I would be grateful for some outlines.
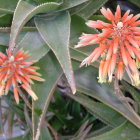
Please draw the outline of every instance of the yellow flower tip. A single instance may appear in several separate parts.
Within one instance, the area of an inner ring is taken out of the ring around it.
[[[105,83],[106,83],[106,78],[103,78],[97,77],[98,81],[98,83],[102,83],[100,84]]]
[[[74,94],[76,93],[76,89],[74,88],[72,91],[73,95]]]
[[[41,67],[36,67],[36,70],[39,70],[40,68]]]
[[[106,54],[104,53],[102,53],[101,56],[102,59],[106,57]]]
[[[82,62],[79,67],[81,68],[82,67],[85,65],[86,67],[90,64],[88,63],[89,57],[88,57],[86,58],[85,58]]]
[[[140,85],[140,81],[134,81],[134,86],[139,86]]]
[[[109,76],[108,83],[111,83],[112,81],[112,76],[113,75]]]
[[[95,43],[95,39],[89,42],[90,44],[94,44]]]
[[[118,49],[114,49],[113,52],[115,55],[118,51]]]
[[[140,68],[140,62],[137,58],[136,60],[136,66],[139,70]]]
[[[73,47],[75,48],[80,48],[81,46],[82,45],[78,44]]]
[[[9,91],[7,90],[6,89],[4,95],[7,95]]]
[[[14,56],[12,55],[9,59],[10,62],[13,62],[14,60]]]
[[[117,5],[117,10],[119,8],[120,10],[120,5]]]
[[[23,52],[26,53],[24,54],[30,55],[28,50],[27,50]]]
[[[1,85],[5,85],[5,82],[7,81],[3,80],[2,79]]]
[[[38,98],[35,94],[35,96],[33,96],[33,100],[36,100],[34,101],[38,100]]]
[[[91,62],[93,63],[97,60],[94,59],[93,58]]]
[[[103,37],[103,34],[102,33],[97,36],[102,37]]]
[[[19,104],[19,100],[17,100],[15,99],[17,104]]]
[[[41,78],[41,80],[42,82],[47,81],[45,79]]]

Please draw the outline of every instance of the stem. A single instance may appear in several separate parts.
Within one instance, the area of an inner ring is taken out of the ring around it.
[[[40,116],[37,129],[35,139],[33,140],[39,140],[40,135],[42,126],[44,121],[47,110],[51,99],[53,95],[53,94],[58,82],[60,79],[62,75],[62,72],[56,81],[49,94],[46,100],[45,104],[43,108],[42,113]]]
[[[54,139],[57,140],[58,140],[58,134],[54,129],[48,122],[49,121],[44,120],[45,125],[48,127],[54,136]]]
[[[20,88],[18,88],[19,94],[21,96],[25,103],[28,107],[30,109],[32,109],[32,107],[28,100],[27,99],[24,95]]]
[[[128,104],[131,103],[132,104],[135,111],[137,112],[138,110],[138,108],[136,104],[135,105],[135,101],[128,97],[125,97],[122,92],[120,88],[118,79],[117,79],[115,75],[114,87],[115,91],[115,92],[118,97],[121,101],[125,102],[125,104],[126,104],[128,108],[132,110],[131,106]]]
[[[26,104],[24,104],[24,113],[25,119],[27,123],[28,127],[29,125],[30,130],[32,130],[32,124],[31,119],[30,119],[28,110]]]

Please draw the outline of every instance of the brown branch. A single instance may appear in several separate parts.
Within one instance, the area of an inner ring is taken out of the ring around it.
[[[44,124],[47,125],[45,126],[49,128],[53,135],[55,140],[58,140],[58,134],[54,129],[48,122],[49,121],[44,120]]]
[[[20,88],[18,88],[19,94],[24,101],[26,105],[27,105],[29,109],[32,109],[32,106],[31,105],[23,93]]]
[[[125,97],[122,92],[120,88],[119,81],[115,75],[114,86],[115,92],[118,97],[121,101],[123,101],[127,103],[131,103],[133,107],[136,112],[138,111],[138,107],[135,102],[135,101],[128,97]]]

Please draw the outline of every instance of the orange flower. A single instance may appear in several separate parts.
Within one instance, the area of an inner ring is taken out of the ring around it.
[[[29,54],[21,49],[15,54],[9,53],[7,49],[7,55],[6,55],[1,52],[0,53],[0,96],[3,95],[7,94],[11,85],[13,88],[14,96],[17,103],[19,103],[19,97],[18,92],[21,87],[35,100],[39,99],[37,97],[31,88],[30,84],[33,84],[32,78],[34,80],[40,81],[44,81],[44,79],[40,78],[41,74],[35,71],[39,68],[35,66],[30,66],[36,62],[37,61],[31,60],[26,60],[29,58]]]
[[[93,21],[91,20],[86,23],[89,27],[94,28],[100,29],[102,33],[96,34],[83,34],[80,38],[79,37],[80,41],[75,47],[76,48],[94,44],[99,44],[99,45],[86,59],[85,58],[81,64],[81,66],[86,65],[84,64],[89,65],[93,62],[97,60],[100,56],[104,55],[100,63],[99,70],[99,82],[104,83],[102,82],[106,82],[108,76],[108,81],[111,82],[112,80],[112,76],[115,74],[119,80],[121,80],[123,76],[124,71],[126,71],[131,80],[133,85],[137,86],[140,84],[139,73],[138,68],[140,68],[140,63],[139,65],[140,59],[140,27],[136,27],[140,24],[140,20],[138,20],[140,16],[140,14],[133,16],[133,14],[128,14],[130,13],[129,9],[122,17],[121,14],[120,6],[117,6],[117,8],[115,14],[112,13],[108,7],[107,9],[103,8],[102,7],[101,12],[110,23],[106,23],[102,21],[98,20],[99,21]]]

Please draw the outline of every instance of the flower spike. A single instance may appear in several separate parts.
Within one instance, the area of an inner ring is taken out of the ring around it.
[[[15,54],[9,52],[9,50],[6,51],[7,55],[6,55],[1,52],[0,53],[0,90],[0,96],[3,95],[7,95],[8,92],[11,86],[13,87],[13,89],[14,97],[17,103],[19,103],[19,97],[18,92],[19,94],[19,90],[21,87],[35,100],[39,99],[38,98],[32,90],[30,85],[34,83],[33,82],[32,80],[40,81],[44,81],[44,79],[40,77],[40,75],[36,70],[40,68],[34,66],[30,66],[36,62],[37,61],[31,60],[26,60],[29,58],[29,54],[21,49]]]
[[[99,71],[99,76],[98,78],[100,83],[106,82],[107,81],[111,82],[112,80],[113,75],[115,75],[116,76],[118,80],[122,80],[123,76],[123,73],[126,71],[131,80],[133,85],[138,86],[140,83],[139,73],[138,68],[140,68],[140,27],[136,27],[140,25],[140,14],[133,16],[133,14],[130,14],[130,10],[126,11],[126,12],[123,16],[122,14],[120,6],[118,5],[116,9],[116,12],[113,14],[109,8],[105,9],[106,8],[101,8],[101,10],[100,10],[103,15],[110,23],[106,23],[103,21],[99,21],[101,20],[94,21],[90,20],[86,22],[86,25],[92,28],[94,28],[102,30],[101,33],[97,34],[84,34],[79,38],[80,40],[76,48],[81,47],[82,47],[94,44],[98,44],[98,48],[97,46],[90,55],[82,62],[81,66],[85,65],[89,65],[93,62],[97,60],[98,58],[104,54],[104,56],[100,62]]]

